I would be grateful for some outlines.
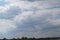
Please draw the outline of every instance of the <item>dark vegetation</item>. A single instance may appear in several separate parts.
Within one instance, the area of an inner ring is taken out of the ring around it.
[[[5,38],[1,39],[0,40],[60,40],[60,37],[56,37],[48,38],[31,38],[23,37],[21,38],[15,38],[9,39]]]

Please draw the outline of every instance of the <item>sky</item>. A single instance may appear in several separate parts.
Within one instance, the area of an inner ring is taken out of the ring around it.
[[[60,37],[60,0],[0,0],[0,38],[5,38],[3,37],[8,38],[18,38],[19,36],[19,38],[23,37],[27,37],[31,38],[36,37],[34,38],[39,38],[52,37]]]

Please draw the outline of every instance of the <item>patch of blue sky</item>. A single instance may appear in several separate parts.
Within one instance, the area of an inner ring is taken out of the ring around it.
[[[4,1],[0,1],[0,6],[4,6],[10,3]]]

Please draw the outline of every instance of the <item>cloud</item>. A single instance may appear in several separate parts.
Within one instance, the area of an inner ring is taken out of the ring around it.
[[[57,24],[57,26],[60,25],[60,21],[59,23],[60,19],[55,19],[57,20],[52,20],[50,23],[56,26]]]
[[[12,21],[4,19],[0,19],[0,31],[1,33],[5,33],[10,30],[16,28],[15,23]]]
[[[16,7],[11,7],[11,8],[5,11],[6,12],[1,12],[0,15],[0,19],[10,19],[17,15],[18,15],[19,11],[20,13],[20,8]]]
[[[31,2],[40,1],[44,1],[42,0],[20,0],[23,1],[27,1]]]
[[[0,6],[0,11],[1,9],[0,14],[0,22],[1,20],[0,25],[1,26],[3,27],[0,27],[2,31],[0,31],[2,36],[0,37],[4,37],[3,36],[8,38],[17,37],[24,37],[22,36],[26,37],[24,36],[29,37],[37,37],[35,38],[44,37],[53,37],[60,36],[59,32],[60,33],[59,29],[60,31],[60,26],[59,28],[60,24],[59,26],[60,22],[59,23],[60,19],[60,0],[56,1],[58,0],[12,0],[14,1],[10,0],[5,0],[5,2],[10,2],[6,5],[2,6]],[[2,32],[6,31],[5,34]],[[11,19],[13,20],[10,20]],[[2,30],[3,29],[5,30]]]
[[[55,23],[55,21],[53,20],[58,19],[56,18],[57,16],[60,13],[59,11],[60,10],[60,8],[54,8],[57,4],[55,4],[55,2],[51,4],[49,3],[49,5],[47,7],[46,4],[43,5],[39,5],[39,6],[43,6],[43,8],[42,9],[35,10],[33,9],[33,10],[31,10],[31,11],[28,9],[29,11],[25,11],[20,14],[16,16],[14,20],[15,20],[16,23],[17,23],[17,29],[20,29],[18,32],[19,33],[19,31],[23,31],[21,33],[25,33],[22,35],[27,36],[27,37],[57,37],[59,34],[58,34],[60,31],[58,31],[58,29],[60,28],[59,25],[57,25],[58,27],[55,26],[53,23]],[[56,22],[56,24],[58,24],[58,22]],[[57,33],[57,35],[53,33]],[[51,8],[51,9],[48,9],[48,8]],[[56,32],[57,30],[58,32]],[[48,4],[48,1],[47,1]],[[35,7],[38,8],[38,7]],[[19,35],[19,34],[16,34]],[[52,7],[54,7],[52,8]],[[56,14],[58,14],[56,15]],[[50,22],[52,22],[50,23]],[[52,32],[54,32],[52,33]],[[53,5],[52,4],[53,4]],[[55,4],[55,5],[54,5]],[[32,8],[32,7],[31,8]],[[34,7],[33,7],[34,8]],[[27,8],[26,8],[27,9]],[[25,34],[25,35],[24,34]],[[54,35],[53,34],[54,34]],[[47,36],[46,36],[47,35]],[[54,36],[55,35],[55,36]]]

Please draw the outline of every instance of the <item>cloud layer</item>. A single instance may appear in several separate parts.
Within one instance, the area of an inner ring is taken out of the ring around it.
[[[10,0],[1,0],[0,3],[1,1],[0,6],[0,29],[1,27],[0,32],[1,38],[5,37],[7,38],[20,37],[24,37],[22,36],[27,37],[34,37],[38,38],[43,37],[60,37],[60,0],[12,0],[14,1]]]

